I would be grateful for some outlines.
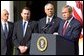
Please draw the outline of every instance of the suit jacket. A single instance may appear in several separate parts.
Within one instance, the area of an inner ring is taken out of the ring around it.
[[[9,22],[8,21],[9,29],[8,35],[9,36],[5,37],[4,32],[2,27],[2,23],[1,26],[1,55],[12,55],[13,53],[13,45],[12,40],[13,28],[13,23]]]
[[[17,50],[16,49],[16,54],[20,54],[18,53],[19,49],[18,51],[18,46],[23,45],[23,46],[27,46],[29,49],[30,45],[31,34],[35,32],[36,22],[34,21],[29,21],[27,26],[25,36],[23,38],[23,33],[22,24],[22,20],[19,20],[21,21],[17,21],[14,25],[14,27],[13,38],[12,36],[14,44]]]
[[[78,51],[78,42],[81,31],[82,26],[79,21],[77,21],[73,16],[73,18],[69,24],[68,28],[67,28],[64,36],[62,36],[63,32],[62,31],[64,23],[64,21],[62,19],[59,26],[58,33],[60,36],[65,38],[65,39],[73,42],[77,53]]]
[[[48,27],[44,30],[45,26],[47,25],[46,22],[46,17],[43,18],[38,21],[38,33],[44,33],[53,34],[53,33],[58,31],[59,24],[61,19],[58,17],[57,17],[54,15],[51,22],[50,21],[50,26]]]

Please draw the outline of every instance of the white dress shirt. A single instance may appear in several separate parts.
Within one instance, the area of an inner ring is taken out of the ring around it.
[[[9,27],[8,22],[1,21],[3,30],[5,30],[5,24],[6,22],[7,31],[9,31]]]
[[[46,25],[48,22],[48,18],[50,18],[50,23],[52,21],[53,15],[52,17],[48,17],[47,15],[46,20]]]

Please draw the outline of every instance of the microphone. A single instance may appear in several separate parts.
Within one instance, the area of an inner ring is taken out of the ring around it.
[[[50,22],[46,24],[42,29],[43,32],[45,32],[45,30],[52,26],[52,23]]]

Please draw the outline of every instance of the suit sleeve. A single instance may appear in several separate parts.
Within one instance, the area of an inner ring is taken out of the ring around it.
[[[13,35],[12,40],[13,38],[13,41],[14,45],[17,49],[19,45],[19,43],[17,39],[17,33],[16,35],[17,28],[16,30],[17,26],[16,25],[18,24],[14,24]]]
[[[38,30],[37,26],[38,28],[37,21],[34,22],[33,33],[37,33],[38,31]]]
[[[31,32],[29,37],[28,35],[29,39],[28,38],[27,42],[26,46],[30,47],[31,41],[32,33],[37,33],[37,22],[33,21],[31,25]]]
[[[73,26],[73,31],[72,29],[71,35],[67,36],[63,36],[66,38],[72,41],[74,41],[79,39],[82,27],[80,24],[77,24]]]

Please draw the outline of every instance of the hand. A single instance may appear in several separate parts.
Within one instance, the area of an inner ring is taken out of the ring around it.
[[[27,46],[24,46],[24,49],[20,52],[22,53],[26,52],[28,48]]]
[[[20,46],[18,47],[21,53],[27,52],[25,51],[29,48],[26,46]]]
[[[53,35],[58,35],[58,33],[56,32],[54,32]]]
[[[24,48],[24,46],[19,46],[19,48],[18,46],[19,50],[23,50]]]
[[[28,47],[26,46],[24,46],[27,51]]]
[[[21,53],[24,53],[25,51],[25,47],[24,46],[20,46],[18,47]]]

